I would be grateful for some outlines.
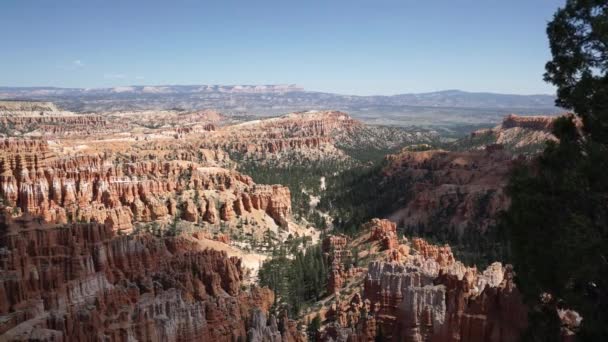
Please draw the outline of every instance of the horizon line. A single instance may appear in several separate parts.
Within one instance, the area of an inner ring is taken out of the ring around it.
[[[0,89],[38,89],[77,90],[102,90],[119,88],[138,87],[194,87],[198,86],[227,87],[232,87],[243,86],[250,87],[269,86],[276,87],[281,86],[294,88],[293,92],[321,93],[345,96],[370,97],[389,97],[403,95],[418,95],[438,93],[449,92],[459,92],[471,94],[481,94],[521,96],[550,96],[555,97],[555,94],[547,93],[522,93],[476,90],[466,90],[455,88],[442,89],[430,91],[410,91],[388,94],[369,94],[365,95],[336,92],[323,91],[319,90],[310,90],[295,83],[277,83],[275,84],[142,84],[122,85],[102,87],[70,87],[42,85],[26,86],[12,86],[0,85]]]

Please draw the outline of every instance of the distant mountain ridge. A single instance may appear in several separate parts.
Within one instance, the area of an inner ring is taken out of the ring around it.
[[[357,104],[371,104],[418,106],[489,108],[550,108],[554,106],[554,96],[545,94],[531,95],[506,94],[486,92],[470,92],[459,90],[446,90],[423,93],[408,93],[393,95],[348,95],[309,91],[292,83],[287,85],[194,85],[124,86],[108,88],[68,88],[46,87],[0,87],[0,98],[18,98],[49,99],[53,97],[66,97],[79,96],[83,97],[106,96],[112,96],[117,94],[142,95],[154,95],[181,96],[213,93],[228,94],[283,94],[287,96],[320,98],[330,101],[340,100]]]
[[[287,84],[285,85],[158,85],[154,86],[148,85],[143,85],[121,86],[105,88],[72,88],[50,87],[0,87],[0,96],[6,96],[6,94],[11,94],[19,96],[64,96],[87,95],[97,95],[123,93],[142,94],[179,94],[202,93],[216,92],[223,93],[264,93],[281,92],[304,91],[304,89],[293,84]]]
[[[122,87],[89,89],[83,88],[27,87],[0,87],[0,99],[51,101],[61,109],[77,112],[109,112],[139,110],[159,110],[172,109],[189,110],[214,109],[230,115],[277,116],[285,113],[312,110],[338,110],[346,112],[359,119],[371,124],[406,126],[443,127],[458,125],[472,125],[476,128],[494,126],[506,115],[513,113],[528,115],[552,115],[564,112],[554,105],[554,95],[524,95],[448,90],[426,93],[362,96],[309,91],[295,85],[174,85],[152,86],[139,85]]]

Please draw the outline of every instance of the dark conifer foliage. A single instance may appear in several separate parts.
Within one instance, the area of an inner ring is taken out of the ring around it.
[[[573,110],[583,123],[582,130],[577,127],[574,116],[560,119],[554,124],[554,133],[560,139],[559,143],[549,143],[541,156],[531,166],[523,165],[513,173],[508,190],[513,203],[503,219],[503,226],[517,271],[519,285],[531,304],[530,327],[527,339],[534,341],[551,341],[560,334],[555,309],[562,306],[574,309],[584,317],[577,338],[583,341],[608,341],[608,74],[608,2],[604,0],[570,0],[555,15],[547,30],[553,58],[546,66],[545,79],[557,86],[557,105]],[[541,305],[538,299],[542,292],[552,293],[554,299],[547,305]]]
[[[274,250],[273,257],[264,263],[259,271],[259,281],[261,286],[267,286],[275,291],[277,303],[287,305],[292,317],[297,316],[301,309],[312,302],[319,300],[324,292],[328,272],[323,256],[320,245],[316,245],[296,252],[294,257],[290,257],[288,253],[289,249],[287,245],[282,245]]]

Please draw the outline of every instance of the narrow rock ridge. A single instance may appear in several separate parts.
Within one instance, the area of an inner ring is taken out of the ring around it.
[[[511,114],[503,119],[501,126],[505,129],[517,127],[526,128],[534,130],[543,131],[550,133],[553,127],[553,123],[556,117],[552,116],[522,116]]]

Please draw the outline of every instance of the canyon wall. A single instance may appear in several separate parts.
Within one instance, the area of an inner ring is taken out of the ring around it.
[[[504,151],[490,151],[449,152],[437,150],[419,152],[404,151],[388,157],[388,163],[383,171],[386,177],[402,185],[406,201],[405,206],[389,216],[391,220],[415,233],[443,230],[452,234],[461,235],[468,229],[483,231],[495,224],[497,213],[507,208],[510,202],[504,191],[508,178],[508,174],[513,165],[513,157]]]
[[[225,253],[212,250],[201,250],[194,244],[180,238],[156,238],[149,235],[119,236],[108,226],[97,224],[44,225],[27,217],[13,219],[4,217],[1,241],[4,251],[0,257],[2,267],[0,281],[0,335],[4,340],[13,341],[37,340],[42,341],[125,341],[129,340],[152,341],[204,340],[231,341],[245,337],[253,307],[266,312],[274,300],[272,292],[266,289],[253,288],[245,291],[241,289],[242,268],[239,259],[227,257]]]
[[[188,340],[231,341],[244,340],[258,329],[265,330],[253,314],[268,316],[275,295],[269,290],[243,284],[245,269],[240,258],[227,256],[226,252],[204,248],[194,240],[183,236],[159,236],[132,230],[137,224],[157,222],[164,224],[181,220],[213,225],[235,221],[243,215],[266,217],[285,228],[291,215],[290,189],[277,185],[256,185],[251,178],[232,170],[211,166],[224,156],[213,151],[192,157],[198,161],[146,159],[136,153],[130,156],[110,153],[65,155],[59,153],[43,139],[5,139],[0,142],[0,266],[0,339],[10,341],[134,341],[181,341]],[[281,332],[270,334],[286,341],[301,341],[292,321],[281,316]]]
[[[372,341],[380,338],[387,341],[473,341],[517,341],[527,326],[527,309],[513,279],[515,274],[511,266],[495,262],[482,272],[473,267],[467,267],[455,259],[449,246],[438,246],[421,239],[398,241],[392,234],[394,225],[390,221],[376,219],[366,225],[368,241],[376,243],[384,252],[384,257],[371,261],[363,277],[363,290],[341,298],[328,309],[320,338],[325,341],[337,340],[348,341]],[[389,248],[384,248],[387,238],[392,241]]]
[[[76,157],[58,157],[49,152],[48,146],[44,140],[7,140],[3,143],[6,147],[0,154],[0,194],[7,209],[14,215],[29,214],[47,223],[94,222],[104,224],[112,229],[129,231],[135,222],[149,222],[176,216],[178,202],[184,202],[183,207],[190,213],[189,220],[200,219],[215,224],[217,216],[226,221],[237,217],[244,211],[259,210],[270,216],[281,226],[286,226],[291,210],[290,189],[276,185],[256,185],[250,178],[235,171],[214,167],[205,167],[193,162],[176,160],[170,161],[146,161],[115,164],[109,157],[98,155],[88,155]],[[223,210],[225,215],[219,215],[217,210]]]

